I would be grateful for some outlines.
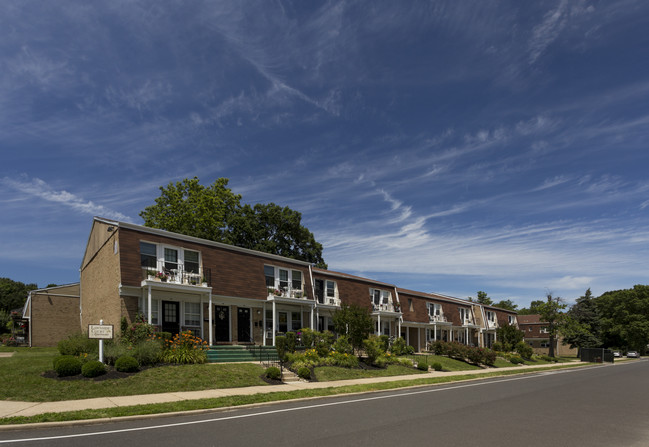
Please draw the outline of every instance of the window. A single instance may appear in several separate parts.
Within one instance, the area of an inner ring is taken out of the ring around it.
[[[370,288],[370,299],[373,304],[377,306],[381,304],[388,305],[391,301],[391,293],[388,291],[377,289]]]
[[[153,325],[158,325],[159,323],[159,318],[158,320],[159,312],[159,305],[160,301],[156,299],[152,299],[151,302],[151,316],[152,314],[151,323]]]
[[[541,327],[540,332],[541,333],[547,333],[549,332],[548,327]]]
[[[165,270],[178,270],[178,250],[169,248],[164,248],[164,252]]]
[[[487,319],[490,323],[494,323],[495,321],[495,313],[491,311],[487,311],[486,313],[487,315]]]
[[[302,290],[302,274],[300,271],[294,270],[292,272],[292,286],[293,290]]]
[[[465,324],[470,324],[470,314],[469,309],[463,308],[459,308],[460,316],[461,323],[464,325]]]
[[[288,289],[288,282],[289,274],[288,270],[280,269],[279,270],[279,288],[283,290]]]
[[[266,282],[266,286],[270,288],[275,288],[275,282],[274,267],[270,266],[264,266],[264,271]]]
[[[303,287],[303,276],[301,270],[291,270],[283,268],[279,268],[265,264],[264,269],[264,273],[267,287],[284,291],[302,291]]]
[[[442,315],[442,311],[441,304],[433,303],[427,303],[428,307],[429,315],[432,316],[440,316]]]
[[[142,267],[156,269],[157,267],[157,261],[156,246],[157,245],[145,242],[140,242],[140,249],[141,265]]]
[[[199,274],[199,253],[195,251],[188,250],[184,250],[184,271],[188,273],[192,273]]]
[[[414,311],[413,306],[413,302],[411,298],[408,298],[408,303],[409,311],[412,312]]]
[[[514,325],[516,321],[515,316],[512,315],[508,315],[508,321],[509,325]]]
[[[326,283],[326,293],[327,297],[332,298],[336,297],[335,296],[335,283],[336,282],[327,280]]]
[[[292,312],[291,323],[291,328],[293,331],[297,331],[302,328],[301,313],[299,312]]]
[[[184,304],[184,326],[200,326],[200,303],[186,302]]]

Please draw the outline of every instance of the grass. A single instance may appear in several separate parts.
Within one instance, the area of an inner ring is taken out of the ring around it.
[[[506,376],[524,373],[521,371],[500,371],[494,370],[493,372],[478,374],[469,373],[456,376],[418,378],[393,382],[383,382],[370,384],[346,386],[284,392],[273,392],[251,395],[246,395],[184,401],[170,403],[143,405],[95,410],[88,410],[58,413],[50,413],[29,417],[15,417],[0,419],[0,425],[45,422],[55,422],[119,417],[185,411],[215,409],[302,398],[333,396],[342,394],[378,391],[414,386],[420,386],[501,376]],[[526,373],[573,367],[578,365],[550,366],[528,369],[523,372]]]
[[[328,366],[317,367],[314,369],[315,377],[320,381],[328,381],[345,380],[372,377],[383,377],[413,374],[421,374],[425,372],[410,367],[399,365],[388,365],[386,369],[365,370],[344,368]]]
[[[12,357],[0,359],[0,400],[39,401],[56,401],[103,397],[211,389],[244,387],[258,385],[268,385],[260,378],[264,370],[261,366],[248,363],[221,365],[204,364],[200,365],[184,365],[166,366],[148,369],[127,378],[98,381],[86,380],[76,380],[64,381],[45,378],[40,375],[45,371],[52,369],[52,361],[59,354],[55,348],[12,348],[17,351]]]
[[[448,357],[444,356],[432,355],[418,355],[406,356],[416,362],[424,361],[430,366],[434,363],[440,363],[442,366],[444,371],[465,371],[478,370],[483,369],[478,366],[469,364],[465,362],[458,360],[452,359]]]

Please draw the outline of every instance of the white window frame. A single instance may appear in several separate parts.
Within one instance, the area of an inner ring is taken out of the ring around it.
[[[378,305],[383,304],[387,305],[392,304],[392,296],[391,292],[383,289],[370,288],[369,291],[370,296],[370,300],[373,305],[377,305],[374,299],[378,297]]]
[[[183,304],[183,326],[188,327],[201,327],[201,321],[200,302],[184,301]],[[196,310],[199,312],[189,312],[187,308],[189,305],[193,305],[197,306]],[[195,317],[196,324],[188,322],[189,315]]]
[[[305,274],[300,270],[296,269],[292,269],[285,267],[281,267],[265,264],[264,267],[264,278],[267,278],[266,269],[273,268],[273,275],[274,283],[272,287],[273,289],[287,292],[290,295],[296,292],[305,292]],[[300,282],[301,288],[293,288],[293,277],[295,273],[299,273],[300,277]],[[287,272],[286,283],[286,287],[281,287],[279,283],[285,281],[280,279],[280,272]]]
[[[163,243],[157,243],[145,240],[140,240],[140,244],[145,243],[156,247],[156,267],[146,267],[142,266],[142,269],[147,270],[153,269],[156,271],[162,271],[165,267],[166,260],[165,259],[165,249],[175,250],[177,254],[177,271],[185,272],[185,251],[196,253],[198,254],[198,266],[199,272],[195,273],[201,275],[203,271],[202,255],[201,251],[174,245]],[[140,251],[140,257],[142,254]]]
[[[439,316],[441,317],[443,315],[442,308],[441,304],[429,302],[428,304],[427,302],[428,312],[429,316]]]

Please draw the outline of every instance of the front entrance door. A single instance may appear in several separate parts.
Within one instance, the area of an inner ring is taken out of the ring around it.
[[[179,310],[179,302],[166,301],[162,301],[162,331],[171,333],[173,335],[178,334],[180,329],[179,324],[180,319]]]
[[[215,342],[230,342],[230,326],[229,307],[225,306],[220,306],[216,305],[215,308],[215,317],[214,321],[215,331]]]
[[[238,307],[237,329],[237,340],[240,342],[246,342],[244,343],[252,342],[250,327],[250,308],[244,308]]]

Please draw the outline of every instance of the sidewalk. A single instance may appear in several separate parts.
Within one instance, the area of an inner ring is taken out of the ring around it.
[[[433,371],[426,374],[420,374],[346,380],[326,382],[293,382],[276,385],[194,391],[95,398],[68,401],[40,402],[0,401],[0,418],[19,416],[32,416],[47,413],[62,412],[153,404],[241,395],[251,395],[255,394],[338,387],[361,384],[366,384],[436,377],[442,377],[472,374],[482,374],[495,372],[515,370],[523,372],[527,369],[537,368],[541,366],[523,365],[519,366],[493,369],[447,372],[437,372]],[[558,363],[550,366],[580,363],[574,362],[568,363]]]

